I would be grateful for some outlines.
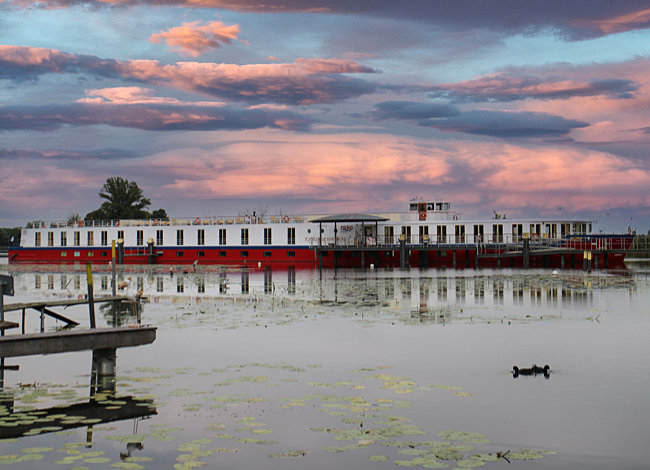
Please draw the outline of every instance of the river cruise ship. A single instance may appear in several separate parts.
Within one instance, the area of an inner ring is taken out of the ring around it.
[[[631,234],[614,235],[595,233],[593,222],[588,220],[554,218],[540,219],[511,218],[496,213],[485,219],[464,220],[451,206],[449,202],[416,200],[409,203],[407,211],[394,213],[349,213],[329,215],[260,215],[255,213],[230,217],[207,217],[133,220],[78,220],[63,222],[33,221],[22,230],[20,245],[9,247],[9,263],[110,264],[114,258],[118,264],[204,265],[231,264],[251,266],[398,267],[415,266],[424,267],[447,266],[460,268],[484,266],[523,267],[565,267],[582,268],[587,261],[603,267],[622,266],[626,251],[634,240]]]

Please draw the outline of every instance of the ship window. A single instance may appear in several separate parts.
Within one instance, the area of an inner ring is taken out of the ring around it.
[[[74,242],[74,246],[80,246],[80,233],[79,231],[75,231],[73,235]]]
[[[219,251],[218,255],[220,256],[218,257],[226,257],[226,253],[227,255],[226,251]]]
[[[74,253],[73,251],[73,256],[76,257],[80,257],[80,253],[79,251],[75,251]]]
[[[287,230],[287,244],[291,245],[295,245],[296,234],[295,233],[295,228],[293,227],[289,227]]]
[[[240,254],[241,257],[248,257],[248,253],[249,255],[248,251],[241,251]]]
[[[219,229],[219,245],[227,245],[226,229]]]
[[[502,243],[503,241],[503,234],[504,236],[503,228],[503,224],[495,224],[492,226],[493,238],[492,236],[492,241],[496,243]]]
[[[52,232],[48,232],[48,246],[53,247],[54,245],[54,233]]]
[[[124,242],[125,239],[124,235],[124,231],[122,230],[118,230],[117,235],[118,240],[122,240]]]
[[[67,246],[67,233],[65,232],[61,232],[61,246]],[[39,246],[40,244],[40,233],[39,235]]]
[[[203,229],[198,229],[197,234],[197,244],[200,245],[205,245],[205,230]]]
[[[465,243],[465,226],[463,225],[456,225],[455,228],[455,242],[458,243]]]
[[[287,257],[295,257],[295,251],[287,251]]]
[[[436,227],[437,233],[437,242],[440,243],[447,243],[447,232],[446,228],[448,228],[444,225],[440,225]]]
[[[419,228],[419,243],[428,243],[429,239],[428,230],[429,227],[425,225],[420,225]]]
[[[184,291],[184,282],[183,277],[178,277],[177,282],[177,293],[183,293]]]
[[[89,246],[93,246],[94,244],[94,233],[93,231],[89,231],[87,235],[87,245]]]
[[[249,230],[246,228],[242,228],[241,231],[241,245],[248,245],[249,241]]]
[[[143,234],[143,230],[137,230],[137,237],[136,243],[138,246],[142,246],[144,244],[143,240],[144,238]]]
[[[109,256],[108,255],[108,252],[106,251],[101,251],[100,254],[100,256],[105,257]]]
[[[270,251],[264,251],[264,257],[272,257],[272,252]]]
[[[178,229],[177,232],[177,245],[179,245],[179,246],[184,244],[184,232],[182,229]]]
[[[93,251],[89,251],[87,254],[88,257],[92,257],[94,256],[94,252]]]
[[[184,257],[184,252],[182,251],[177,251],[176,253],[177,257]]]
[[[265,245],[269,245],[272,244],[272,229],[270,228],[265,228],[264,231],[264,243]]]
[[[67,253],[66,251],[62,251],[61,253],[61,257],[67,257]]]
[[[204,251],[198,251],[197,254],[198,257],[204,257],[205,255]]]
[[[108,236],[107,231],[101,231],[101,245],[104,246],[108,245]]]
[[[482,243],[484,238],[484,226],[482,225],[474,225],[473,228],[474,235],[474,239],[475,243]]]
[[[156,235],[156,245],[161,246],[163,245],[163,230],[157,230]]]
[[[393,244],[394,242],[394,227],[392,226],[384,226],[384,243],[387,244]]]

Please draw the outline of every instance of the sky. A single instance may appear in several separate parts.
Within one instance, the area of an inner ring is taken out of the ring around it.
[[[0,226],[20,226],[31,220],[61,220],[97,209],[102,201],[98,194],[107,177],[119,176],[138,183],[152,203],[150,209],[165,208],[171,217],[201,217],[237,214],[250,209],[268,212],[314,214],[405,211],[410,199],[446,200],[466,219],[487,218],[496,211],[509,217],[590,218],[604,231],[650,230],[650,5],[647,0],[407,0],[267,0],[0,0]]]

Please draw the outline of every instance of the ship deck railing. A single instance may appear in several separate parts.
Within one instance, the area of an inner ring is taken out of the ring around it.
[[[456,250],[463,249],[475,251],[479,254],[492,253],[514,254],[523,252],[524,240],[528,240],[528,249],[530,253],[539,252],[551,252],[559,250],[580,252],[585,251],[601,252],[608,251],[629,251],[629,238],[622,236],[601,237],[584,234],[577,234],[566,237],[552,237],[541,235],[524,238],[523,236],[503,235],[478,236],[470,235],[439,235],[422,235],[378,237],[370,236],[362,237],[353,235],[337,237],[334,241],[331,236],[316,242],[314,246],[321,249],[344,250],[399,250],[403,240],[406,248],[419,250],[424,249],[439,250],[452,249]]]
[[[123,227],[176,226],[196,225],[199,226],[245,224],[280,224],[303,223],[308,220],[306,216],[276,215],[278,216],[239,216],[221,217],[167,218],[161,219],[157,218],[147,219],[123,219],[101,220],[74,220],[63,222],[54,222],[34,221],[29,224],[27,228],[50,228],[105,227],[114,227],[119,228]]]

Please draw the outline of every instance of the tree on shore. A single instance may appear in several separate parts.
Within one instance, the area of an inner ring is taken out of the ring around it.
[[[13,228],[0,228],[0,248],[5,249],[9,246],[18,245],[20,241],[21,231],[21,227],[15,227]]]
[[[163,209],[158,209],[151,213],[146,210],[151,204],[151,200],[145,197],[142,190],[136,182],[119,177],[109,177],[99,193],[100,197],[107,200],[101,204],[99,209],[89,212],[84,219],[127,219],[150,218],[167,218],[167,212]]]

